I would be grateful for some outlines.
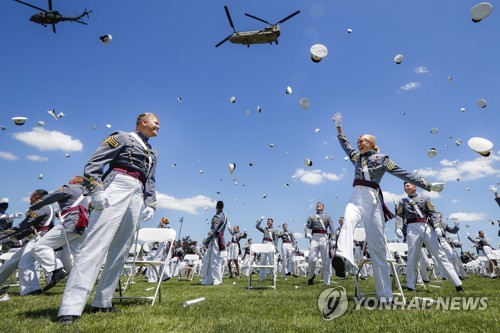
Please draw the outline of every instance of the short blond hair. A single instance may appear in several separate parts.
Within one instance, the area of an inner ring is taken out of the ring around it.
[[[373,148],[371,148],[377,152],[379,152],[379,148],[376,144],[376,140],[374,136],[370,134],[364,134],[359,136],[361,137],[368,141],[372,144]]]
[[[146,112],[141,114],[137,117],[136,124],[137,126],[141,123],[143,119],[148,118],[154,118],[159,119],[157,115],[153,113],[150,113]]]

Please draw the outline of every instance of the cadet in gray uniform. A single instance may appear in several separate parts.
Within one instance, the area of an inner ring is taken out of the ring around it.
[[[53,222],[54,212],[51,206],[45,206],[37,210],[28,210],[26,218],[20,222],[19,226],[12,228],[14,232],[11,237],[18,240],[35,235],[8,260],[0,267],[0,286],[18,269],[19,282],[20,286],[20,296],[33,295],[42,293],[37,274],[35,264],[35,260],[32,254],[32,250],[37,240],[53,227]],[[30,201],[31,205],[48,193],[46,190],[40,189],[35,191],[31,194]]]
[[[247,238],[247,234],[246,229],[242,234],[240,231],[239,226],[235,226],[232,229],[228,222],[228,230],[231,235],[231,240],[228,251],[228,256],[227,260],[228,262],[229,278],[233,277],[232,271],[231,262],[234,262],[236,269],[237,273],[236,277],[240,279],[240,269],[238,260],[241,252],[240,247],[239,240]]]
[[[293,233],[288,230],[288,226],[285,222],[283,225],[283,231],[277,233],[277,239],[282,239],[281,256],[282,264],[281,268],[282,274],[282,279],[287,275],[294,275],[294,277],[298,277],[295,273],[295,264],[293,258],[297,244]]]
[[[83,176],[75,176],[70,179],[68,184],[46,195],[29,208],[35,210],[44,206],[58,202],[61,211],[59,214],[60,220],[60,224],[54,227],[36,242],[32,252],[34,257],[47,273],[52,272],[51,280],[43,290],[45,292],[53,287],[71,271],[76,251],[82,240],[81,236],[87,226],[88,220],[87,200],[83,196]],[[61,247],[63,248],[63,262],[56,257],[54,250]]]
[[[203,257],[202,264],[202,285],[221,285],[222,283],[223,270],[224,260],[220,252],[225,250],[224,231],[228,222],[227,217],[223,211],[224,205],[223,201],[218,201],[216,204],[216,213],[213,217],[211,223],[211,228],[204,242],[205,249],[207,249]]]
[[[152,113],[144,113],[137,117],[136,130],[130,133],[120,131],[112,133],[99,147],[89,160],[84,169],[84,181],[85,193],[91,195],[91,203],[93,210],[91,211],[89,225],[84,235],[84,239],[68,279],[58,314],[60,323],[71,324],[81,316],[100,269],[101,263],[106,255],[106,259],[91,305],[92,312],[119,312],[112,305],[112,298],[127,256],[131,241],[140,219],[145,221],[152,218],[156,204],[155,181],[155,170],[157,159],[157,153],[148,142],[149,138],[157,136],[160,125],[158,117]],[[108,166],[105,174],[103,170]]]
[[[377,295],[380,302],[392,302],[393,297],[389,266],[387,262],[387,256],[386,241],[384,233],[385,220],[395,217],[384,204],[380,183],[383,176],[387,172],[405,181],[411,181],[421,188],[439,192],[443,190],[445,184],[439,183],[429,184],[426,180],[411,173],[400,167],[390,159],[388,155],[380,153],[373,136],[366,134],[358,137],[357,144],[359,153],[352,148],[342,128],[342,115],[338,113],[331,118],[336,124],[339,143],[349,158],[354,167],[353,192],[346,207],[344,216],[345,220],[338,240],[336,255],[344,258],[354,265],[353,246],[353,235],[355,226],[362,221],[364,225],[367,245],[370,252]]]
[[[263,239],[262,244],[273,244],[277,248],[277,242],[276,233],[273,227],[273,218],[267,218],[267,227],[261,227],[262,218],[256,222],[256,228],[263,233]],[[268,253],[264,253],[260,255],[260,259],[259,264],[264,265],[270,265],[272,261],[272,256],[276,254]],[[268,273],[268,269],[260,269],[260,281],[264,280]]]
[[[309,216],[305,228],[312,233],[307,235],[310,240],[310,249],[308,258],[309,268],[309,278],[306,285],[312,285],[316,274],[316,268],[319,264],[320,255],[323,268],[323,281],[325,285],[330,285],[331,267],[331,260],[329,256],[329,241],[334,231],[334,227],[333,222],[330,216],[324,212],[324,203],[318,202],[316,206],[316,214]]]
[[[452,264],[448,261],[437,237],[442,234],[440,220],[430,199],[419,196],[416,192],[416,186],[408,182],[404,182],[404,189],[408,197],[401,200],[397,203],[396,210],[397,219],[402,221],[407,224],[407,236],[408,252],[406,276],[407,278],[407,287],[409,291],[414,291],[416,283],[416,270],[423,243],[429,252],[436,259],[436,263],[439,267],[441,271],[444,271],[455,287],[457,292],[463,292],[462,283],[454,269]],[[399,222],[398,226],[403,224]],[[400,232],[396,232],[399,236]]]

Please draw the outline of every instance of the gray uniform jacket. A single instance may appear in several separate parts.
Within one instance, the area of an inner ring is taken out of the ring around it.
[[[237,243],[239,247],[239,242],[242,238],[243,239],[247,238],[247,233],[245,232],[235,232],[233,228],[232,227],[228,227],[228,230],[229,232],[232,236],[231,242],[233,243]]]
[[[404,198],[397,203],[396,208],[396,229],[402,229],[404,235],[406,235],[406,226],[409,221],[414,221],[418,218],[421,218],[418,212],[412,204],[410,200],[411,198],[416,205],[417,205],[424,217],[435,229],[441,227],[441,220],[437,214],[433,205],[429,198],[423,197],[416,194],[409,195],[408,198]]]
[[[118,172],[112,168],[126,169],[127,171],[138,172],[144,185],[144,201],[146,206],[156,209],[155,171],[157,160],[157,153],[155,149],[151,147],[146,136],[139,132],[135,132],[142,140],[147,149],[130,133],[118,131],[113,133],[103,141],[94,154],[89,159],[84,169],[84,180],[85,194],[89,194],[93,192],[103,191],[115,177]],[[104,174],[104,168],[108,164],[108,170]]]
[[[57,202],[63,215],[65,229],[70,232],[74,232],[76,223],[78,222],[79,214],[79,210],[74,210],[64,215],[64,211],[72,207],[72,206],[83,194],[83,186],[78,184],[66,184],[57,190],[47,194],[30,207],[30,209],[35,210],[47,205]],[[77,204],[80,206],[87,207],[87,199],[83,199]]]
[[[27,216],[20,222],[19,226],[12,228],[17,231],[13,235],[13,237],[19,240],[30,235],[34,234],[36,230],[40,237],[53,227],[54,209],[49,205],[48,205],[40,208],[40,209],[29,211],[27,212]]]
[[[284,231],[277,233],[277,239],[281,239],[283,243],[290,243],[294,246],[298,245],[297,244],[294,235],[289,231],[286,232]]]
[[[224,212],[219,212],[213,216],[211,223],[211,228],[205,240],[204,246],[208,248],[211,241],[215,239],[218,243],[220,251],[225,249],[224,232],[227,222],[227,218]]]
[[[325,213],[320,213],[322,214],[317,214],[309,216],[307,220],[305,228],[311,230],[312,233],[322,233],[331,234],[334,232],[334,228],[333,221],[330,216]]]
[[[264,240],[268,241],[272,241],[272,242],[276,248],[277,246],[277,242],[276,233],[273,227],[262,227],[260,226],[262,221],[260,219],[256,224],[256,228],[263,233],[263,236]]]
[[[387,172],[403,180],[411,183],[421,188],[430,191],[430,185],[424,178],[418,177],[396,165],[386,154],[377,153],[373,149],[361,155],[352,148],[345,134],[342,133],[338,135],[338,139],[343,149],[349,157],[351,162],[355,167],[355,172],[354,179],[367,180],[380,184],[382,178],[386,171]],[[365,179],[363,168],[366,163],[370,179]]]

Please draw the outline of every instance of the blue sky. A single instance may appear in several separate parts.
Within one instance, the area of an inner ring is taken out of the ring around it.
[[[28,20],[37,10],[5,0],[0,9],[1,37],[4,45],[0,65],[0,124],[8,128],[0,133],[0,159],[3,175],[0,197],[10,197],[10,211],[26,209],[29,193],[36,188],[56,189],[82,170],[86,161],[106,136],[114,130],[132,131],[137,114],[148,111],[157,113],[161,121],[160,135],[150,141],[160,151],[157,171],[158,209],[153,220],[142,225],[152,228],[165,215],[179,232],[179,218],[184,217],[182,234],[200,240],[206,235],[216,199],[225,201],[228,218],[258,240],[262,237],[253,225],[260,216],[273,217],[277,225],[288,222],[292,231],[301,232],[317,201],[322,201],[337,226],[352,190],[353,169],[339,146],[331,115],[342,111],[344,129],[352,143],[361,133],[375,134],[378,146],[401,167],[447,185],[441,195],[430,194],[435,206],[446,218],[455,217],[462,222],[461,238],[483,229],[496,247],[498,226],[487,223],[500,218],[499,210],[488,187],[500,183],[498,88],[500,79],[500,49],[496,42],[500,19],[496,11],[479,23],[473,23],[468,13],[475,1],[371,1],[367,0],[339,1],[159,1],[54,1],[53,8],[66,16],[92,9],[87,26],[68,22],[58,23],[56,32]],[[249,48],[227,42],[218,48],[213,46],[231,33],[223,6],[228,5],[237,31],[258,30],[266,25],[243,14],[248,13],[273,23],[300,9],[302,13],[282,24],[279,45],[254,45]],[[392,199],[404,195],[402,182],[388,173],[381,184],[391,209]],[[467,147],[469,137],[482,136],[496,144],[490,157],[482,157]],[[311,62],[309,48],[318,43],[328,46],[328,56],[319,63]],[[11,120],[15,116],[29,117],[25,125],[16,127]],[[53,108],[66,115],[56,121],[46,111]],[[386,235],[394,240],[394,221],[387,223]],[[98,37],[110,33],[114,39],[105,46]],[[299,99],[306,98],[311,102],[308,110],[301,109]],[[396,54],[404,54],[404,61],[398,66],[393,59]],[[487,99],[486,109],[475,106],[478,99]],[[33,4],[46,9],[47,1],[31,0]],[[228,163],[237,163],[233,175],[228,173]],[[435,158],[426,157],[430,148],[438,150]],[[304,166],[304,157],[314,161],[311,167]],[[431,128],[438,128],[438,134],[431,134]],[[293,94],[284,93],[289,85]]]

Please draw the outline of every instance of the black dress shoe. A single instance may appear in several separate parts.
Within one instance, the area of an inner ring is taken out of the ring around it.
[[[415,292],[415,289],[413,288],[409,288],[408,286],[407,291],[411,292]]]
[[[57,269],[52,272],[52,276],[50,281],[45,287],[43,290],[44,292],[47,291],[52,288],[60,281],[68,275],[68,273],[64,268],[61,268]]]
[[[464,291],[463,287],[460,285],[461,286],[457,286],[455,287],[456,291],[456,292],[461,293],[465,292]]]
[[[0,289],[0,296],[1,296],[7,293],[7,292],[10,287],[10,285],[8,285]]]
[[[315,275],[313,275],[309,280],[308,278],[306,285],[313,285],[313,281],[315,277]]]
[[[41,289],[36,289],[38,290],[35,290],[24,295],[25,296],[37,295],[41,295],[43,293]]]
[[[112,307],[105,308],[95,307],[91,307],[91,312],[94,313],[120,313],[121,311],[122,310]]]
[[[58,323],[65,325],[69,325],[73,324],[76,320],[80,318],[79,316],[71,315],[65,315],[63,316],[59,316],[58,319]]]

